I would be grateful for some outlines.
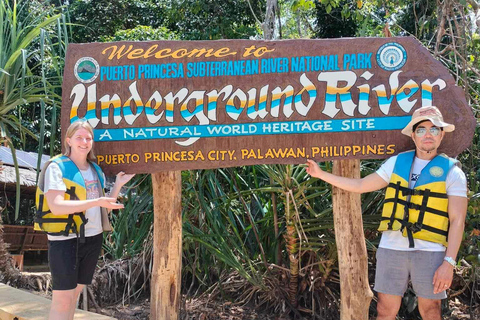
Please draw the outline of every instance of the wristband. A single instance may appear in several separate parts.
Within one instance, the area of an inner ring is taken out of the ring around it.
[[[444,257],[444,261],[446,261],[454,267],[456,266],[456,262],[452,257],[446,256]]]

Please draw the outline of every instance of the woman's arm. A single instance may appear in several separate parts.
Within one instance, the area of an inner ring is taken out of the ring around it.
[[[123,208],[123,204],[116,203],[116,198],[106,197],[101,197],[97,199],[83,200],[65,200],[64,197],[65,192],[58,190],[49,190],[45,195],[48,205],[52,213],[55,215],[73,214],[78,212],[82,212],[88,209],[98,206],[103,207],[109,209],[119,209]]]
[[[109,197],[114,198],[116,199],[123,185],[124,185],[129,181],[132,179],[135,174],[126,174],[126,173],[122,171],[117,174],[115,183],[109,194]]]

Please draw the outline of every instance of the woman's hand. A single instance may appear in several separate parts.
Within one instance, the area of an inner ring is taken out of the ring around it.
[[[120,209],[124,208],[124,205],[116,202],[117,200],[116,198],[106,197],[101,197],[97,199],[98,206],[103,207],[109,209]]]
[[[321,173],[323,172],[315,161],[308,159],[306,165],[307,165],[306,170],[307,173],[311,176],[316,178],[320,178]]]
[[[131,180],[135,175],[136,174],[126,174],[125,172],[121,171],[116,176],[116,180],[115,184],[119,185],[117,186],[120,187],[121,187]]]

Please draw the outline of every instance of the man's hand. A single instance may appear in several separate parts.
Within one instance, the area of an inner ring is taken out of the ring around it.
[[[308,159],[306,165],[307,165],[306,170],[307,173],[311,176],[316,178],[320,178],[322,171],[318,165],[315,161]]]
[[[453,273],[454,267],[449,263],[445,261],[442,264],[436,271],[433,278],[434,292],[432,293],[436,294],[441,292],[444,291],[450,287],[453,279]]]

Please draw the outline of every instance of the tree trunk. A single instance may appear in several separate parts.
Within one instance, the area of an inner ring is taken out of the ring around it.
[[[181,207],[181,171],[171,172],[162,172],[152,174],[153,191],[154,201],[154,236],[153,267],[151,285],[151,315],[150,319],[167,320],[179,320],[180,308],[181,265],[182,253],[182,230]]]
[[[360,194],[353,193],[334,187],[333,190],[333,211],[334,217],[335,235],[338,253],[341,293],[341,320],[368,320],[368,313],[369,307],[373,294],[369,287],[368,276],[368,261],[363,226],[361,207],[361,199]],[[333,162],[333,173],[341,176],[353,178],[360,178],[360,160],[341,160]]]
[[[275,16],[277,5],[277,0],[267,0],[266,5],[265,19],[263,23],[262,22],[263,35],[265,40],[272,40],[274,36],[275,26]]]

